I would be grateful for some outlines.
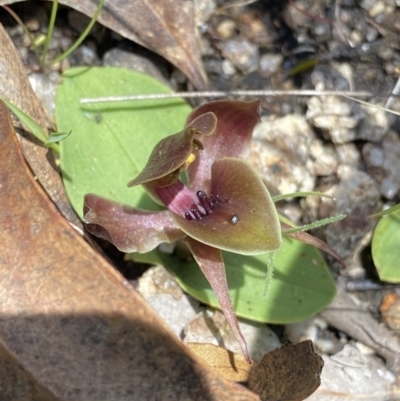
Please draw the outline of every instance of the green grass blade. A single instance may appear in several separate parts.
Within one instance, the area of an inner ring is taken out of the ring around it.
[[[400,210],[400,203],[389,208],[377,213],[370,215],[369,217],[375,218],[380,217],[387,215],[388,215],[397,211]]]
[[[285,234],[294,233],[302,231],[307,231],[327,225],[341,220],[347,217],[346,215],[342,214],[343,215],[339,215],[319,220],[316,221],[312,223],[305,225],[282,230],[282,234],[285,235]]]
[[[2,100],[7,106],[17,117],[23,124],[28,130],[30,132],[40,141],[46,146],[51,149],[58,153],[59,153],[59,146],[55,143],[49,143],[49,138],[40,126],[39,124],[38,124],[21,110],[17,107],[2,97],[0,95],[0,100]]]
[[[27,35],[34,49],[34,51],[39,61],[40,61],[40,55],[38,47],[37,47],[35,39],[30,32],[26,26],[16,13],[9,7],[5,5],[1,6],[8,12],[23,29],[25,34]]]
[[[316,191],[311,191],[307,192],[296,192],[288,194],[279,195],[272,197],[273,201],[276,202],[287,199],[291,198],[302,197],[312,196],[316,196],[333,199],[333,197],[332,196],[325,193],[320,192]]]

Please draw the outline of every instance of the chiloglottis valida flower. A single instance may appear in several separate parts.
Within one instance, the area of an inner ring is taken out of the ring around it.
[[[183,239],[214,291],[229,325],[240,344],[246,360],[251,361],[230,300],[221,250],[247,255],[261,254],[278,250],[281,245],[281,225],[271,197],[263,182],[253,168],[245,160],[253,130],[259,119],[259,102],[220,101],[209,103],[199,107],[190,114],[183,131],[165,138],[155,146],[145,167],[136,178],[129,182],[128,186],[143,185],[155,201],[166,206],[167,210],[155,212],[134,208],[93,194],[86,195],[84,205],[84,221],[89,232],[111,242],[123,252],[149,252],[163,242],[172,242]],[[335,253],[323,242],[305,233],[291,233],[290,236],[318,247],[337,257]],[[180,179],[180,175],[185,170],[187,175],[187,186]]]

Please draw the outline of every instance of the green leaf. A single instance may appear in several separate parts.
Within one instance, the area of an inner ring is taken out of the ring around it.
[[[400,209],[385,216],[380,220],[375,229],[372,241],[372,256],[380,278],[383,281],[394,283],[400,283],[400,270],[398,267],[398,262],[400,258]]]
[[[273,263],[275,268],[273,278],[269,286],[268,293],[264,297],[267,269],[267,254],[248,256],[224,252],[224,256],[229,290],[235,310],[238,316],[261,322],[281,324],[291,323],[307,319],[320,311],[332,301],[335,295],[335,285],[328,268],[318,250],[308,245],[284,237],[281,249],[275,253]],[[214,307],[219,308],[216,298],[200,269],[194,261],[184,261],[159,253],[157,257],[153,254],[147,256],[149,261],[156,261],[161,259],[164,265],[175,275],[183,289],[196,298],[205,303]],[[132,255],[133,259],[137,260],[146,255]]]
[[[47,147],[50,144],[56,143],[61,141],[68,137],[71,133],[71,131],[67,132],[63,132],[51,133],[48,140],[44,143]]]
[[[64,132],[72,131],[71,135],[60,143],[61,151],[61,168],[67,193],[74,208],[81,218],[83,214],[83,198],[85,194],[92,193],[136,207],[157,211],[158,206],[153,202],[142,187],[128,188],[127,183],[135,177],[143,169],[155,144],[165,137],[183,129],[190,108],[182,99],[164,100],[151,100],[90,104],[83,107],[79,99],[88,97],[123,96],[136,94],[171,93],[169,88],[148,76],[130,70],[119,68],[72,68],[63,75],[63,82],[58,89],[56,101],[56,120],[59,131]]]
[[[46,143],[49,139],[47,135],[40,126],[31,118],[20,109],[16,106],[11,103],[4,98],[0,96],[0,98],[6,105],[16,116],[27,128],[37,139],[43,143]]]

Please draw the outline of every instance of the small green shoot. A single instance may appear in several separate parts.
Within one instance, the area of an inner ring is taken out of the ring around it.
[[[38,124],[21,110],[17,107],[2,97],[0,95],[0,98],[24,125],[27,129],[30,132],[41,142],[46,146],[51,149],[55,152],[59,154],[60,150],[59,146],[55,140],[51,140],[48,136]]]
[[[3,6],[23,29],[28,37],[37,56],[42,70],[46,71],[49,66],[57,63],[63,60],[76,50],[79,46],[89,34],[102,10],[105,0],[100,0],[96,11],[85,30],[73,44],[72,46],[59,56],[52,60],[48,60],[48,51],[50,42],[53,34],[56,18],[58,6],[58,0],[53,0],[53,4],[49,24],[48,31],[44,39],[41,35],[37,41],[29,31],[26,26],[16,13],[8,6]],[[39,49],[41,45],[43,45],[43,49]]]
[[[50,144],[52,144],[60,142],[66,138],[70,135],[72,131],[68,131],[70,132],[57,132],[51,133],[49,139],[43,144],[48,147],[49,147]]]
[[[53,34],[58,6],[58,0],[54,0],[50,18],[48,31],[46,36],[41,35],[36,38],[34,38],[18,15],[8,6],[3,6],[23,29],[26,34],[29,38],[43,70],[51,64],[54,64],[68,57],[83,41],[87,37],[95,23],[103,7],[105,0],[100,0],[95,13],[85,30],[70,48],[58,57],[48,62],[47,58],[49,46]],[[0,96],[0,98],[7,106],[19,119],[32,134],[47,147],[51,149],[58,154],[60,153],[60,148],[57,142],[59,142],[68,137],[72,131],[68,131],[61,133],[53,133],[48,136],[39,125],[21,110],[6,99]],[[43,45],[42,55],[40,56],[40,45]]]

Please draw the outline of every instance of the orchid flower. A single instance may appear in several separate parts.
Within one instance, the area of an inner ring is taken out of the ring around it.
[[[156,212],[142,210],[115,202],[93,194],[86,195],[84,205],[84,221],[89,232],[111,242],[122,252],[149,252],[163,242],[169,243],[183,239],[214,291],[234,335],[239,342],[246,360],[251,363],[246,344],[242,334],[229,296],[224,263],[221,250],[247,255],[261,254],[278,250],[281,245],[281,225],[272,199],[262,180],[251,166],[243,159],[247,153],[253,130],[259,119],[259,102],[219,101],[200,106],[190,114],[183,131],[165,138],[155,146],[145,167],[136,178],[129,182],[128,186],[142,185],[156,202],[166,206],[167,210]],[[288,234],[294,238],[314,245],[337,257],[325,243],[303,232]],[[180,179],[180,175],[185,170],[187,174],[187,186]]]

